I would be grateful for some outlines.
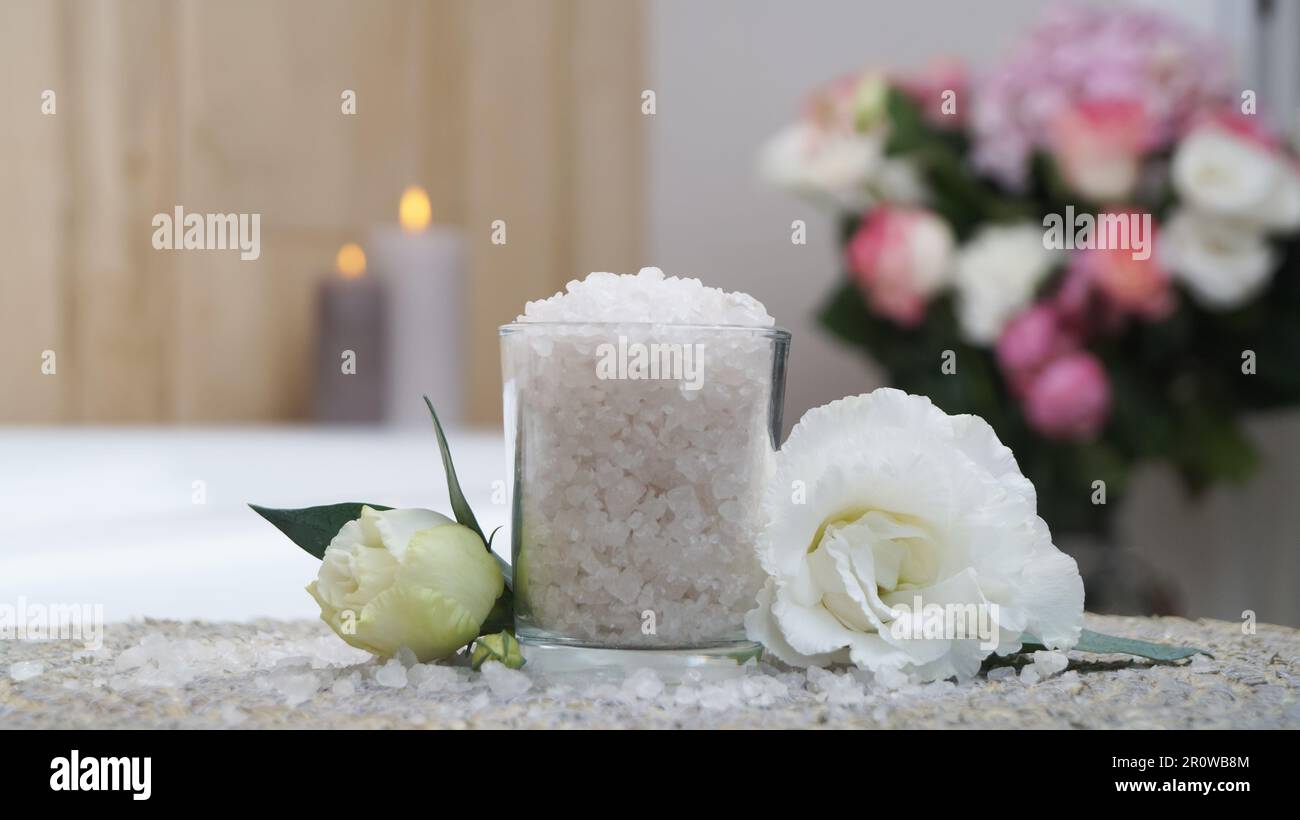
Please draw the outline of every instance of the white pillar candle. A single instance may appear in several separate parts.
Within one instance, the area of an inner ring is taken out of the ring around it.
[[[463,418],[463,374],[466,297],[464,244],[459,229],[430,225],[430,207],[426,192],[414,186],[404,192],[399,210],[400,227],[384,226],[374,229],[370,240],[372,265],[387,283],[388,321],[387,345],[389,360],[387,419],[390,424],[406,427],[427,425],[431,422],[421,397],[427,395],[434,404],[444,425],[457,425]]]

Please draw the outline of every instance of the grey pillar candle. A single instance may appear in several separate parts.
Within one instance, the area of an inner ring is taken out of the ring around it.
[[[388,307],[385,283],[378,277],[366,274],[364,254],[357,245],[348,245],[339,251],[337,270],[320,282],[316,297],[315,392],[315,415],[318,420],[330,423],[378,423],[383,421],[389,380],[386,323]]]

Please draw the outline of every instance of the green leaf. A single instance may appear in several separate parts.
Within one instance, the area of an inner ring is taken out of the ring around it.
[[[380,511],[392,509],[383,505],[346,502],[336,504],[296,509],[273,509],[250,504],[250,508],[276,527],[302,549],[320,560],[327,546],[344,524],[360,517],[363,505]]]
[[[471,667],[477,671],[487,660],[495,660],[512,669],[520,669],[525,663],[518,641],[510,631],[503,630],[497,633],[482,636],[475,642],[471,657]]]
[[[1129,654],[1161,662],[1169,662],[1183,659],[1199,653],[1212,657],[1209,652],[1200,648],[1159,644],[1141,640],[1107,635],[1083,629],[1079,643],[1073,647],[1074,651],[1102,654]],[[1021,650],[1026,652],[1044,648],[1040,644],[1026,643]]]
[[[477,533],[487,548],[489,543],[471,509],[461,489],[446,439],[438,417],[429,398],[425,395],[424,400],[431,414],[445,470],[451,505],[456,521]]]

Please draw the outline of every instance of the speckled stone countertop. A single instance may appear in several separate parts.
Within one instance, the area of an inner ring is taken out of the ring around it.
[[[404,666],[395,660],[385,665],[343,644],[317,621],[265,621],[223,624],[152,621],[108,625],[101,650],[92,651],[73,641],[0,641],[0,727],[9,728],[928,728],[1300,728],[1300,630],[1262,624],[1249,636],[1238,623],[1089,615],[1086,626],[1099,632],[1201,647],[1213,654],[1165,665],[1126,656],[1071,653],[1068,670],[1041,681],[1015,670],[1023,661],[960,685],[944,682],[887,689],[863,673],[790,670],[761,664],[721,681],[699,680],[667,687],[653,673],[638,673],[625,680],[550,680],[496,667],[483,675],[458,664]]]

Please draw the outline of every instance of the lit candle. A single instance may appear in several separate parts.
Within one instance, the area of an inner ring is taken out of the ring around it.
[[[463,315],[466,308],[464,247],[459,229],[431,225],[431,206],[425,190],[412,185],[404,191],[399,204],[399,227],[383,226],[372,232],[371,245],[374,267],[387,284],[388,311],[387,334],[390,375],[386,416],[391,423],[403,426],[428,426],[429,418],[421,397],[428,394],[444,424],[455,424],[462,419],[463,395]]]
[[[315,404],[316,417],[322,421],[340,423],[377,423],[383,419],[387,392],[388,357],[386,352],[385,317],[388,309],[384,283],[373,276],[366,276],[366,258],[360,246],[350,243],[339,249],[336,260],[336,271],[322,281],[317,292],[317,326]]]

